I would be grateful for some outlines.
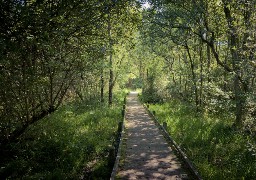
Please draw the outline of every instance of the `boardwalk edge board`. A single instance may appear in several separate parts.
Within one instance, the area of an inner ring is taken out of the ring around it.
[[[181,149],[176,142],[172,139],[170,135],[167,131],[159,122],[154,114],[150,111],[146,105],[147,104],[143,104],[144,107],[153,119],[158,127],[160,127],[160,128],[169,142],[173,145],[176,150],[181,156],[184,161],[187,165],[194,176],[199,180],[203,180],[202,178],[196,169],[193,165],[191,161],[189,160],[187,156]]]
[[[120,160],[121,156],[121,150],[123,141],[124,131],[125,126],[124,124],[126,112],[126,106],[123,106],[122,112],[123,114],[122,127],[120,133],[118,148],[117,154],[116,155],[114,164],[111,175],[110,180],[114,180],[118,170]],[[124,101],[125,103],[126,101],[126,96]]]

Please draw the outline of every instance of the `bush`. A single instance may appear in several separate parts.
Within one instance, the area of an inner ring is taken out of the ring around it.
[[[107,166],[108,149],[115,139],[115,135],[118,127],[118,123],[121,119],[121,112],[123,100],[125,93],[119,93],[114,98],[115,104],[111,107],[92,102],[75,102],[65,105],[55,112],[34,124],[20,137],[19,142],[7,145],[2,152],[9,152],[8,156],[1,154],[0,173],[0,179],[74,179],[78,179],[82,176],[89,178],[98,177],[105,179],[109,178],[112,168]]]
[[[151,103],[156,104],[154,103],[159,103],[163,102],[163,100],[161,96],[159,95],[158,90],[155,86],[154,81],[155,81],[154,76],[151,76],[147,78],[147,81],[145,86],[142,91],[142,95],[141,98],[143,102],[147,103]]]

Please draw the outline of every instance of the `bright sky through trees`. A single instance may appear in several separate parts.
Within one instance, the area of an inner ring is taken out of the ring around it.
[[[150,8],[151,5],[147,2],[145,2],[142,6],[143,9],[147,9]]]

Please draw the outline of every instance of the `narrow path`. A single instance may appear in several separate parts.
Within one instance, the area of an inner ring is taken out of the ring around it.
[[[126,120],[125,125],[127,130],[126,135],[127,140],[126,145],[125,155],[123,160],[124,162],[117,175],[118,179],[137,179],[141,180],[146,179],[164,179],[168,180],[175,179],[187,179],[185,171],[181,168],[181,164],[171,149],[155,124],[142,105],[138,101],[137,93],[131,92],[127,99],[126,116]]]

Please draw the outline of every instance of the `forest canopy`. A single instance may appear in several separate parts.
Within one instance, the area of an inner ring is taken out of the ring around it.
[[[70,103],[76,102],[86,104],[92,102],[103,108],[109,108],[113,105],[117,90],[124,89],[142,89],[140,97],[144,103],[155,104],[167,103],[174,100],[187,104],[193,112],[202,117],[210,115],[228,116],[231,121],[230,129],[239,134],[248,136],[255,141],[256,133],[256,0],[250,0],[125,0],[55,0],[1,0],[0,5],[0,134],[0,148],[17,142],[30,126],[39,121],[43,123],[48,115]],[[255,142],[251,149],[255,149]],[[250,157],[254,156],[250,150]]]
[[[116,79],[113,75],[114,64],[121,64],[113,61],[114,56],[116,50],[115,46],[125,49],[129,45],[123,43],[134,33],[132,29],[138,21],[138,4],[132,1],[83,1],[79,0],[75,1],[2,1],[0,2],[1,13],[0,44],[0,83],[1,88],[0,93],[0,113],[1,119],[0,130],[1,144],[12,140],[22,134],[29,125],[57,109],[61,104],[77,97],[82,100],[96,96],[101,92],[101,97],[100,101],[104,101],[103,95],[105,92],[106,81],[109,81],[109,104],[112,104],[112,91]]]

